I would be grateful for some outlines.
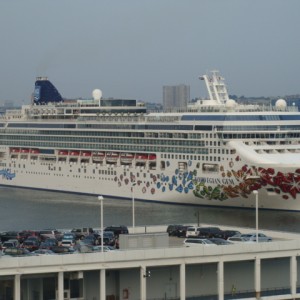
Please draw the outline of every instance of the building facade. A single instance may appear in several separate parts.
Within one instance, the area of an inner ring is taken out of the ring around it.
[[[182,84],[181,85],[169,86],[163,86],[163,105],[165,110],[180,108],[186,108],[188,103],[190,99],[190,86],[189,86]]]

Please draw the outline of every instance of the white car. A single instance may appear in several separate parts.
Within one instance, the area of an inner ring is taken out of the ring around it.
[[[184,245],[188,247],[193,246],[198,246],[202,245],[209,246],[217,246],[216,244],[211,241],[207,239],[193,238],[188,238],[186,239],[185,239],[183,243],[184,243]]]
[[[228,241],[235,244],[235,243],[239,243],[252,242],[250,241],[246,238],[239,235],[237,236],[233,236],[228,238],[227,241]]]
[[[186,236],[187,238],[190,237],[196,237],[198,236],[200,232],[200,228],[199,227],[191,226],[187,228],[186,232]]]

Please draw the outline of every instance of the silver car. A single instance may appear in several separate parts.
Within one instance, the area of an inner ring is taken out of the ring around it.
[[[272,241],[272,238],[262,233],[259,233],[257,234],[258,238],[258,242],[268,242]],[[256,233],[249,233],[247,234],[242,234],[239,236],[243,237],[249,241],[256,242]]]

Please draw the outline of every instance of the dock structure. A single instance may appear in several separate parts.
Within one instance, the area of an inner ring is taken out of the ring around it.
[[[173,247],[154,248],[134,249],[104,252],[20,257],[11,257],[1,256],[0,261],[0,299],[11,300],[64,300],[68,299],[87,300],[156,300],[171,299],[189,300],[258,299],[295,299],[300,298],[300,239],[294,238],[266,243],[244,243],[211,247],[207,246],[187,247],[180,245]]]

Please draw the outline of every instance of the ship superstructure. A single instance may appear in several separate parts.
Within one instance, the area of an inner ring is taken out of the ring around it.
[[[210,75],[204,75],[199,78],[205,81],[209,97],[190,106],[185,112],[179,111],[153,113],[147,113],[145,106],[135,100],[127,99],[104,99],[100,90],[94,90],[92,99],[88,100],[66,101],[60,100],[52,102],[41,98],[42,90],[36,84],[49,85],[48,78],[40,77],[36,83],[34,101],[33,105],[23,105],[20,110],[8,110],[0,120],[0,181],[1,185],[99,195],[131,199],[133,190],[136,199],[171,203],[242,207],[255,207],[253,190],[258,190],[260,207],[272,209],[291,210],[300,210],[300,114],[294,105],[289,107],[283,99],[278,100],[275,106],[241,105],[229,98],[224,80],[216,70]]]

